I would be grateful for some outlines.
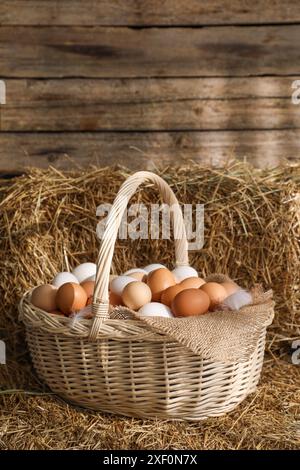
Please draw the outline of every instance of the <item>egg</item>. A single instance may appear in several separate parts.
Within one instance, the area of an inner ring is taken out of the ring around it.
[[[136,279],[129,276],[128,276],[120,275],[122,276],[118,276],[111,281],[110,286],[110,290],[116,294],[120,296],[121,296],[125,286],[131,282],[136,281]]]
[[[146,282],[147,278],[147,273],[135,272],[134,272],[130,274],[130,277],[132,277],[139,281],[144,282]]]
[[[200,289],[189,289],[183,290],[176,295],[172,302],[171,308],[173,313],[176,317],[185,317],[204,314],[208,311],[210,304],[210,298],[205,292]]]
[[[208,295],[210,299],[210,309],[214,309],[218,304],[222,303],[227,296],[227,292],[225,288],[220,284],[215,282],[207,282],[200,287],[200,289]]]
[[[122,293],[122,300],[125,306],[133,310],[137,310],[147,303],[151,302],[152,294],[151,290],[148,285],[140,281],[133,281],[126,285]]]
[[[147,283],[151,290],[152,294],[152,301],[155,302],[160,301],[162,292],[169,287],[176,284],[176,282],[173,275],[168,269],[164,268],[160,268],[150,272],[147,277]]]
[[[95,281],[96,277],[95,273],[94,275],[91,276],[84,280],[87,281]]]
[[[31,297],[31,303],[35,306],[47,312],[51,312],[57,310],[57,303],[56,301],[57,289],[54,285],[46,284],[35,288],[32,292]]]
[[[78,280],[72,273],[68,272],[61,272],[57,274],[52,281],[52,285],[58,288],[62,285],[68,282],[71,282],[79,284],[79,282]]]
[[[121,297],[113,292],[109,292],[109,304],[112,306],[118,306],[123,305],[123,302]]]
[[[191,277],[198,277],[198,274],[196,270],[190,266],[179,266],[174,269],[173,270],[172,272],[175,278],[177,283],[179,283],[185,279]]]
[[[95,287],[95,281],[91,281],[85,280],[87,281],[84,281],[80,284],[84,289],[88,298],[86,303],[87,305],[91,305],[93,302],[93,298]]]
[[[85,291],[89,300],[91,297],[92,299],[94,291],[95,287],[95,282],[93,281],[85,281],[81,283],[81,285]]]
[[[167,306],[162,304],[158,302],[151,302],[144,305],[144,306],[139,309],[138,313],[140,316],[151,317],[156,316],[172,318],[173,316],[171,310]]]
[[[233,294],[239,290],[241,289],[235,282],[231,281],[228,281],[220,283],[225,289],[227,293],[227,296],[229,296]]]
[[[172,302],[174,298],[177,294],[183,290],[183,287],[180,285],[182,284],[176,284],[174,285],[169,287],[161,293],[161,303],[169,307],[171,307]]]
[[[70,315],[70,314],[79,310],[85,307],[88,299],[86,292],[82,286],[75,283],[66,283],[61,286],[57,291],[56,300],[58,308],[66,315]]]
[[[79,265],[73,269],[72,274],[78,279],[79,283],[80,283],[94,275],[96,275],[96,268],[97,270],[96,264],[88,262]]]
[[[143,269],[148,273],[152,272],[153,271],[161,268],[165,268],[165,266],[161,264],[155,263],[156,264],[151,264],[144,267]]]
[[[180,284],[179,284],[183,289],[194,288],[200,288],[205,282],[202,278],[196,277],[189,277],[180,282]]]

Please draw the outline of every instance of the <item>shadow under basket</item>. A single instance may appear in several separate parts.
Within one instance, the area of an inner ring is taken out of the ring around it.
[[[252,354],[246,360],[230,361],[216,361],[195,353],[171,335],[156,330],[150,325],[136,318],[127,319],[111,318],[108,301],[109,274],[118,228],[129,198],[143,181],[155,183],[159,188],[165,203],[178,205],[173,215],[174,234],[178,235],[175,241],[176,265],[188,265],[187,248],[183,219],[178,202],[173,192],[161,178],[149,172],[137,172],[123,184],[114,203],[114,210],[109,215],[98,258],[96,279],[92,310],[94,315],[92,319],[83,319],[73,322],[69,318],[47,313],[33,306],[30,301],[30,293],[25,294],[19,306],[20,318],[25,323],[27,340],[34,366],[39,376],[52,390],[63,398],[77,405],[95,410],[136,417],[172,419],[196,421],[210,417],[222,415],[236,407],[247,395],[255,391],[260,376],[264,355],[266,326],[259,327]]]

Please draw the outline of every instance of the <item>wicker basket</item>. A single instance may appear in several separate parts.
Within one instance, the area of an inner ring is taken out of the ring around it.
[[[130,177],[121,187],[108,217],[97,263],[96,284],[92,309],[95,317],[91,320],[81,320],[72,324],[68,318],[46,313],[30,304],[30,292],[25,294],[19,306],[20,316],[26,327],[26,335],[34,366],[40,378],[47,383],[51,390],[72,403],[88,408],[130,416],[151,418],[155,417],[198,421],[208,417],[221,415],[231,410],[255,389],[260,376],[264,353],[266,328],[262,328],[255,351],[249,360],[241,362],[217,362],[197,355],[165,334],[157,333],[143,322],[134,319],[126,320],[110,318],[108,299],[109,277],[115,242],[122,216],[130,198],[142,182],[153,182],[158,188],[164,201],[173,207],[173,220],[176,265],[188,265],[188,248],[182,214],[178,202],[173,192],[163,179],[149,172],[138,172]]]

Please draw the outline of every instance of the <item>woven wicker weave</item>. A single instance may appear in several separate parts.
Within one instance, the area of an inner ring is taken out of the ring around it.
[[[118,194],[109,215],[97,262],[98,268],[92,309],[95,317],[91,320],[81,320],[73,323],[66,317],[49,314],[33,306],[30,302],[30,292],[25,294],[19,306],[20,316],[26,327],[27,340],[35,368],[39,376],[56,393],[75,404],[97,410],[138,417],[156,417],[172,419],[198,420],[213,416],[219,416],[232,409],[255,389],[260,376],[264,352],[266,328],[261,329],[254,352],[246,362],[217,362],[197,355],[167,335],[158,333],[145,323],[134,319],[113,319],[109,316],[108,293],[109,277],[115,242],[122,216],[130,198],[142,182],[153,182],[158,188],[164,201],[173,207],[173,219],[176,265],[188,265],[188,247],[182,215],[177,199],[168,185],[160,177],[149,172],[138,172],[126,180]]]

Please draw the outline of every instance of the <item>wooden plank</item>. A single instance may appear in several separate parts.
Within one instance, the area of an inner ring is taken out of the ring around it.
[[[283,77],[252,77],[254,78],[170,79],[102,79],[98,80],[92,79],[36,80],[34,79],[6,80],[6,105],[1,107],[1,131],[73,131],[118,130],[183,130],[300,128],[300,108],[292,104],[291,98],[293,78]]]
[[[205,25],[213,24],[287,23],[300,21],[300,6],[298,0],[283,1],[279,0],[254,0],[250,2],[246,0],[163,0],[149,0],[142,2],[138,0],[45,0],[1,0],[0,9],[0,24],[7,25],[117,25]]]
[[[9,173],[22,170],[27,166],[47,167],[49,164],[62,169],[69,169],[77,165],[84,167],[90,164],[97,164],[102,166],[118,164],[127,166],[133,169],[150,169],[158,165],[181,163],[189,159],[218,166],[222,164],[229,158],[236,157],[240,159],[246,158],[256,166],[274,166],[285,160],[292,161],[298,161],[300,146],[299,130],[284,130],[282,131],[247,131],[179,132],[115,133],[111,132],[97,133],[0,133],[0,171]]]
[[[2,77],[57,77],[144,77],[209,76],[288,75],[296,75],[300,73],[300,50],[299,45],[300,25],[249,27],[169,28],[152,28],[144,29],[96,27],[92,28],[78,27],[17,27],[1,26],[0,31],[0,68]]]

